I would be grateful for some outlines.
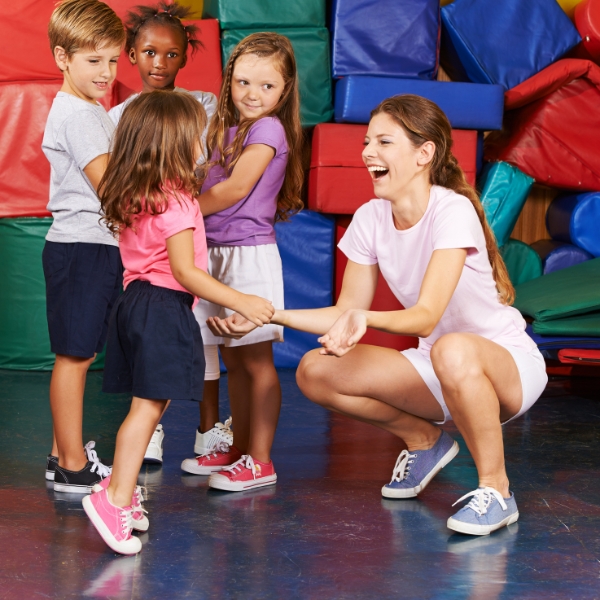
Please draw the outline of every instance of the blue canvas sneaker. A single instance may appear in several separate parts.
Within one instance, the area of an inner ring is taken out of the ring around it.
[[[427,450],[416,450],[412,452],[405,450],[400,453],[393,471],[391,481],[382,487],[382,496],[389,498],[409,498],[414,497],[424,489],[435,475],[455,457],[459,451],[458,443],[451,438],[446,432],[442,431],[438,440],[432,448]]]
[[[509,498],[504,498],[496,489],[489,487],[484,487],[469,493],[459,499],[455,504],[473,495],[470,502],[449,519],[447,523],[448,528],[461,533],[472,535],[487,535],[496,530],[516,522],[518,520],[519,514],[514,496],[512,491]]]

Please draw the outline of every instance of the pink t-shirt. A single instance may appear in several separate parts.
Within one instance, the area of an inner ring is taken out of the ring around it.
[[[181,193],[181,203],[173,196],[169,197],[168,207],[163,213],[155,215],[144,213],[138,215],[134,223],[134,228],[127,228],[120,235],[119,246],[124,267],[124,289],[134,280],[145,280],[157,286],[181,291],[189,292],[178,283],[172,274],[167,253],[166,239],[186,229],[192,229],[195,255],[195,267],[207,271],[207,250],[203,219],[198,202],[186,194]]]
[[[469,199],[443,187],[433,185],[426,211],[418,223],[406,230],[396,230],[390,202],[380,199],[372,200],[358,209],[346,233],[338,246],[350,260],[363,265],[377,264],[395,296],[407,308],[414,306],[418,299],[422,282],[433,251],[439,249],[468,248],[466,262],[456,289],[443,315],[431,335],[419,340],[419,352],[428,357],[433,343],[443,335],[455,332],[475,333],[502,345],[515,346],[528,352],[536,346],[525,332],[526,323],[517,309],[500,303],[487,252],[484,234],[478,217]]]

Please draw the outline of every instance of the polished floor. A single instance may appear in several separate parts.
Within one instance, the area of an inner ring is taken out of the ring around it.
[[[372,598],[441,599],[600,599],[600,379],[553,380],[542,398],[524,418],[505,426],[506,461],[521,514],[520,522],[490,536],[475,538],[453,534],[444,526],[456,499],[476,486],[476,471],[462,440],[454,428],[447,428],[461,443],[461,453],[430,485],[419,499],[400,501],[382,500],[379,490],[389,477],[402,443],[373,428],[328,413],[307,401],[298,390],[292,370],[281,370],[284,403],[273,455],[279,478],[277,486],[235,495],[207,489],[205,477],[186,476],[178,469],[182,459],[190,456],[198,407],[191,403],[175,403],[163,420],[166,436],[163,468],[144,467],[139,481],[147,487],[150,530],[143,535],[144,549],[138,557],[119,557],[106,547],[87,520],[77,496],[55,493],[44,481],[44,458],[49,449],[51,429],[47,395],[49,374],[0,371],[0,599],[25,600],[44,598],[180,599],[368,599]],[[127,398],[100,393],[101,373],[90,373],[86,394],[85,439],[96,439],[100,456],[112,456],[115,431],[127,409]],[[222,413],[227,416],[226,396],[223,392]]]

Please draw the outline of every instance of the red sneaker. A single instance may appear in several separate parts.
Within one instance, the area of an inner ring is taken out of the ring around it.
[[[142,489],[139,485],[135,487],[131,505],[133,509],[132,518],[132,528],[137,531],[144,532],[148,530],[149,526],[149,519],[143,514],[148,512],[142,507],[142,503],[144,500],[142,493]],[[93,493],[99,492],[108,488],[111,479],[111,475],[109,475],[91,488]]]
[[[131,515],[132,517],[133,507],[117,507],[110,503],[105,489],[84,497],[82,501],[84,510],[103,539],[114,552],[126,555],[131,555],[139,553],[143,545],[138,538],[131,535],[132,529]]]
[[[208,482],[209,487],[222,490],[231,491],[241,491],[276,484],[277,478],[272,461],[265,463],[254,461],[250,455],[243,455],[238,461],[228,467],[224,468],[221,472],[210,476]]]
[[[230,446],[225,443],[221,443],[213,451],[208,454],[202,455],[192,459],[185,459],[181,465],[182,470],[188,473],[200,475],[209,475],[220,471],[238,461],[242,455],[240,451],[234,445]]]

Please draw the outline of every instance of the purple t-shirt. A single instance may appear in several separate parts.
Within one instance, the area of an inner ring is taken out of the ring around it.
[[[205,218],[205,227],[208,247],[221,246],[253,246],[276,243],[274,223],[277,206],[277,198],[285,177],[288,153],[285,131],[280,121],[275,117],[264,117],[252,125],[243,144],[243,149],[252,144],[265,144],[275,149],[275,155],[268,165],[265,171],[249,194],[233,206]],[[210,169],[201,191],[206,191],[216,184],[227,179],[226,171],[219,165],[213,165]],[[237,127],[231,127],[227,133],[225,143],[227,147],[232,141],[237,131]],[[217,154],[214,158],[219,159]]]

